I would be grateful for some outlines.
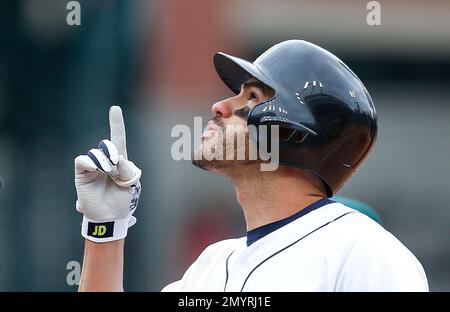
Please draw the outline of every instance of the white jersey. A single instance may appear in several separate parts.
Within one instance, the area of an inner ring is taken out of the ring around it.
[[[164,291],[326,291],[428,291],[427,279],[422,266],[413,254],[398,240],[381,226],[362,213],[338,203],[330,203],[299,218],[266,235],[249,246],[246,243],[246,238],[224,240],[208,246],[184,274],[181,280],[171,283],[162,290]]]

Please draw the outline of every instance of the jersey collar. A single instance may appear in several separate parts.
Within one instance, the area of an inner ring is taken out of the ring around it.
[[[336,202],[328,198],[323,198],[313,203],[296,213],[284,219],[273,222],[262,226],[247,232],[247,246],[249,246],[263,237],[280,228],[305,215],[312,211],[331,203],[335,203]]]

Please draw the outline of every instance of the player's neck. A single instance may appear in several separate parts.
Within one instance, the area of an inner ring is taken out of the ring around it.
[[[320,188],[320,184],[314,184],[315,181],[311,181],[308,174],[299,174],[293,169],[283,169],[272,172],[262,172],[262,171],[247,173],[243,170],[240,174],[232,178],[236,193],[237,199],[243,210],[245,217],[248,231],[259,227],[288,217],[303,209],[312,203],[317,201],[325,196],[323,192]]]

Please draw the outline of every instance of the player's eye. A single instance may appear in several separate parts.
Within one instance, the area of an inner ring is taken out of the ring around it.
[[[250,94],[248,98],[249,101],[257,101],[257,97],[256,93],[252,92],[250,92]]]

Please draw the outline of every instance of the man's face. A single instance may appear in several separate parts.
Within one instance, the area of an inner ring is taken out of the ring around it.
[[[243,83],[239,94],[216,103],[212,107],[212,111],[214,115],[213,119],[209,121],[202,136],[202,143],[194,150],[193,164],[203,169],[225,174],[227,168],[262,162],[260,160],[249,157],[249,152],[251,148],[256,149],[256,144],[249,137],[247,125],[248,114],[252,108],[274,96],[274,91],[254,78],[251,78]]]

